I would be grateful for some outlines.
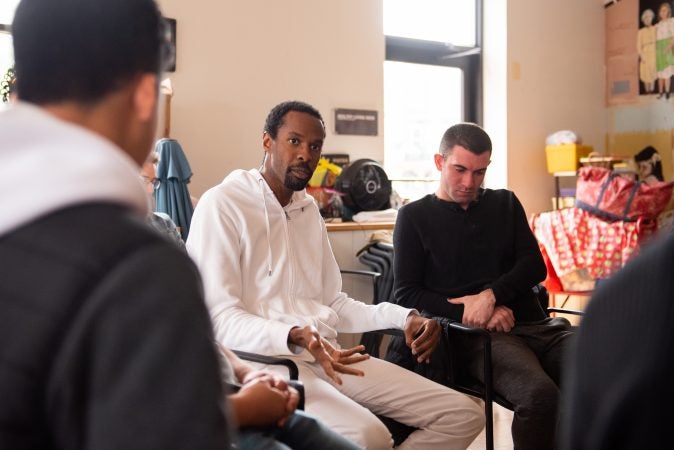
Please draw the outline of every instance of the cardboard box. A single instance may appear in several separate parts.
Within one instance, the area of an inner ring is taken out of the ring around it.
[[[593,149],[593,147],[589,145],[569,144],[561,144],[557,145],[549,145],[545,146],[547,165],[547,169],[549,173],[576,171],[579,167],[579,161],[581,157],[585,157],[591,153]]]

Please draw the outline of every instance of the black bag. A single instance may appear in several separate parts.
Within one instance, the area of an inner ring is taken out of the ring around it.
[[[347,207],[354,213],[362,211],[375,211],[390,208],[390,198],[392,191],[391,183],[381,165],[372,159],[358,159],[344,168],[336,180],[335,185],[336,190],[344,194],[343,198],[344,204]]]

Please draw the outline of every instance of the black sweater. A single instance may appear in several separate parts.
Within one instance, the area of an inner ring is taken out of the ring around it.
[[[517,322],[529,322],[543,319],[545,315],[531,288],[545,278],[546,270],[537,242],[529,227],[523,207],[512,191],[483,189],[477,199],[465,211],[457,203],[444,201],[432,194],[402,207],[399,212],[394,232],[394,297],[399,304],[435,315],[462,321],[463,306],[450,304],[446,299],[476,294],[487,288],[493,289],[497,305],[504,305],[512,309]]]

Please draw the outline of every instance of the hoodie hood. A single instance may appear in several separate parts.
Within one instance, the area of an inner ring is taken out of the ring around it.
[[[59,119],[36,106],[26,103],[20,103],[0,110],[0,193],[0,235],[5,234],[48,213],[81,203],[98,201],[124,204],[142,215],[147,215],[148,200],[139,177],[139,168],[125,152],[103,137],[84,128]]]

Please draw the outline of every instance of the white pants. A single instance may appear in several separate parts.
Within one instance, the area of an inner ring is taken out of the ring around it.
[[[299,360],[293,358],[298,366],[300,374],[299,378],[305,386],[305,410],[315,416],[332,429],[366,449],[391,449],[393,445],[392,437],[388,430],[374,414],[386,416],[417,428],[397,449],[466,449],[484,427],[484,413],[478,401],[427,379],[403,368],[380,359],[372,358],[353,365],[366,373],[364,377],[340,374],[343,383],[340,387],[327,377],[320,365]],[[271,370],[284,370],[273,366],[267,366]]]

